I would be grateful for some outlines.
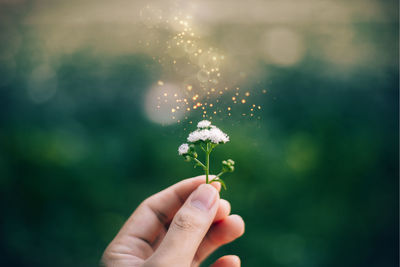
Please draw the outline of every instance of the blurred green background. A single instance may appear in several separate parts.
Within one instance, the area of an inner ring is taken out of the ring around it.
[[[218,148],[213,154],[212,165],[229,156],[237,162],[236,172],[226,175],[228,190],[221,195],[232,203],[232,212],[240,214],[246,222],[246,233],[242,238],[218,250],[207,263],[225,254],[239,254],[244,266],[325,266],[380,266],[398,266],[398,217],[399,126],[398,5],[397,1],[288,1],[133,1],[19,1],[0,1],[0,197],[2,208],[0,231],[1,266],[91,266],[97,264],[102,252],[137,205],[146,197],[184,178],[201,174],[177,155],[177,148],[194,127],[189,121],[196,122],[202,118],[194,112],[179,123],[152,114],[148,107],[148,92],[159,79],[179,84],[184,75],[171,72],[169,65],[159,64],[153,57],[163,57],[163,45],[174,30],[143,18],[141,11],[149,3],[157,10],[190,13],[204,45],[216,47],[227,56],[226,72],[221,81],[248,89],[262,107],[255,117],[242,116],[241,107],[233,108],[232,116],[221,114],[212,121],[230,135],[231,142]]]

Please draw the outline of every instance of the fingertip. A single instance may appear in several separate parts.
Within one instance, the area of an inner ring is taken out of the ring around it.
[[[209,183],[214,186],[218,191],[219,193],[221,189],[221,184],[218,182],[214,181],[214,182]],[[217,176],[213,175],[210,175],[209,178],[209,180],[211,180]]]
[[[234,214],[229,216],[231,220],[233,220],[237,226],[238,231],[239,229],[238,236],[242,236],[244,234],[245,230],[245,224],[243,219],[240,215]]]
[[[220,199],[220,204],[221,208],[223,208],[225,217],[226,217],[230,214],[231,210],[231,206],[230,202],[224,199]]]
[[[236,263],[236,266],[240,266],[241,265],[241,261],[239,257],[236,255],[228,255],[228,256],[230,260],[233,264]]]
[[[220,205],[225,207],[226,209],[226,211],[227,209],[229,214],[231,210],[231,207],[230,202],[225,199],[220,199]]]
[[[217,186],[213,184],[201,184],[200,186],[212,188],[213,190],[217,191],[218,199],[218,200],[220,199],[219,192],[220,187]]]
[[[210,211],[214,211],[213,217],[215,217],[215,215],[219,206],[219,194],[215,187],[209,184],[201,184],[192,194],[190,200],[191,207],[192,206],[196,207],[201,210],[209,212]]]
[[[240,267],[241,263],[241,261],[239,257],[235,255],[227,255],[218,259],[211,267]]]
[[[202,184],[206,183],[206,176],[204,175],[199,175],[201,176],[192,177],[194,178],[190,178],[187,180],[192,180],[196,182],[200,182]],[[219,193],[221,189],[221,184],[218,182],[211,182],[210,184],[216,188]],[[211,180],[217,176],[214,175],[209,175],[209,180]]]
[[[229,202],[228,201],[224,199],[220,199],[219,202],[219,206],[215,217],[214,222],[216,222],[220,221],[224,219],[228,216],[229,216],[231,210],[231,206]]]

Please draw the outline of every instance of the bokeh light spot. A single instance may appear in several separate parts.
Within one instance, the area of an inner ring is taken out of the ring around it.
[[[150,120],[156,123],[160,124],[167,125],[175,123],[179,120],[184,116],[184,109],[177,105],[176,97],[181,97],[181,93],[178,87],[174,84],[164,83],[163,87],[157,84],[150,89],[145,97],[145,104],[144,109],[147,116]],[[160,100],[157,99],[161,96]]]

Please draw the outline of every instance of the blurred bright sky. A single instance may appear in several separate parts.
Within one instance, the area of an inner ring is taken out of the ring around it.
[[[195,64],[189,68],[185,61],[192,61],[192,53],[198,48],[209,51],[223,58],[216,66],[221,75],[207,90],[217,85],[217,91],[221,88],[246,87],[249,81],[256,81],[260,74],[260,64],[286,68],[294,67],[306,61],[314,62],[320,75],[346,77],[351,75],[352,71],[361,67],[377,72],[382,72],[384,68],[396,66],[398,60],[390,51],[396,51],[396,41],[392,32],[382,33],[377,39],[375,25],[395,24],[397,11],[392,8],[395,1],[335,1],[331,0],[319,1],[304,0],[300,1],[176,1],[89,1],[34,1],[30,3],[23,1],[4,1],[0,3],[4,8],[2,13],[0,37],[4,42],[0,51],[0,61],[11,77],[16,70],[15,56],[24,39],[25,32],[20,31],[21,26],[28,30],[29,41],[33,42],[31,50],[36,59],[37,67],[31,72],[29,94],[34,102],[42,103],[54,96],[57,90],[57,79],[54,68],[58,66],[63,56],[86,49],[101,57],[140,53],[161,61],[162,71],[157,79],[169,83],[171,92],[183,93],[188,84],[194,87],[201,81],[199,69]],[[154,102],[157,87],[148,92],[144,109],[150,120],[162,123],[172,123],[185,117],[186,108],[177,110],[175,106],[162,105],[157,112],[150,111],[161,104]],[[196,47],[189,53],[175,48],[167,49],[172,37],[184,29],[173,20],[177,16],[186,20],[195,36]],[[107,69],[101,69],[102,75],[107,75]],[[172,110],[176,114],[164,115]],[[205,99],[199,90],[200,94],[199,100]]]
[[[394,64],[398,60],[385,56],[379,45],[368,40],[357,28],[357,23],[396,23],[397,10],[392,8],[394,1],[363,0],[353,1],[312,1],[308,0],[300,1],[226,1],[70,1],[66,2],[54,1],[35,1],[31,9],[26,14],[23,23],[32,26],[36,34],[44,41],[46,50],[55,53],[68,53],[88,45],[101,52],[120,53],[144,51],[153,54],[160,53],[159,48],[152,43],[149,48],[139,44],[137,40],[165,41],[161,28],[165,26],[165,19],[179,13],[192,16],[194,31],[201,36],[203,40],[218,47],[230,55],[237,62],[245,63],[242,69],[250,68],[258,53],[266,54],[266,62],[288,65],[301,59],[304,53],[341,65],[352,65],[372,63],[379,64]],[[139,13],[150,6],[154,19],[146,23]],[[279,54],[292,53],[296,60],[280,59]],[[276,44],[270,44],[270,38],[275,39]],[[160,26],[152,29],[144,26]],[[158,15],[163,16],[161,20],[156,19]],[[270,56],[274,51],[279,55]]]

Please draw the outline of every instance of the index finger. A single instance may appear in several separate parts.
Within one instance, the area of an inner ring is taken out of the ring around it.
[[[203,175],[192,178],[186,179],[161,191],[145,200],[141,205],[147,205],[156,215],[159,221],[163,224],[169,223],[173,217],[180,208],[184,203],[191,193],[200,185],[205,183],[205,176]],[[211,184],[220,192],[221,185],[215,182]]]
[[[158,193],[144,200],[127,221],[117,236],[126,235],[136,238],[147,243],[152,246],[156,240],[161,230],[165,229],[166,225],[170,222],[191,193],[201,184],[205,183],[205,175],[187,179],[186,179],[161,191]],[[219,183],[211,183],[219,192],[221,186]]]

